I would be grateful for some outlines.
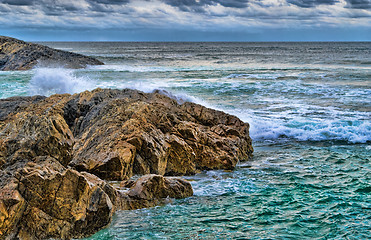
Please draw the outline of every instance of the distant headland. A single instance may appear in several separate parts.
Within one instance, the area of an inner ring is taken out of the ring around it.
[[[28,70],[37,65],[44,66],[75,68],[83,68],[89,65],[103,65],[104,63],[94,58],[71,52],[55,49],[45,46],[39,44],[29,43],[13,38],[4,36],[0,36],[0,71]]]

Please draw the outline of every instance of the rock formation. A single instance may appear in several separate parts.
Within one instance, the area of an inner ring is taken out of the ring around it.
[[[194,174],[202,170],[213,169],[233,169],[238,161],[247,160],[252,154],[251,140],[249,136],[249,125],[236,117],[189,102],[181,103],[157,91],[149,94],[134,90],[125,89],[121,90],[97,89],[91,92],[87,91],[73,95],[66,94],[47,97],[16,97],[0,100],[0,238],[40,239],[53,238],[65,239],[86,237],[108,225],[114,212],[121,209],[134,209],[155,206],[169,198],[184,198],[193,194],[191,185],[186,181],[178,178],[162,177],[166,175],[177,176]],[[109,180],[122,181],[120,187],[110,184]],[[136,181],[129,180],[132,175],[145,175]]]
[[[68,68],[83,68],[89,65],[103,65],[103,63],[96,59],[90,57],[75,53],[54,49],[38,44],[29,43],[16,39],[4,36],[0,36],[0,70],[4,71],[15,70],[29,70],[37,64],[44,66],[62,66]]]

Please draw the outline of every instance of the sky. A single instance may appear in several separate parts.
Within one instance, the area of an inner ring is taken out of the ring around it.
[[[371,0],[0,0],[0,35],[4,35],[18,38],[28,41],[371,41]]]

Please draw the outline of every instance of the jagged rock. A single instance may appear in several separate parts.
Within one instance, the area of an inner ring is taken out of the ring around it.
[[[37,64],[44,66],[64,67],[71,68],[83,68],[89,65],[103,65],[103,63],[96,59],[90,57],[75,53],[55,49],[38,44],[29,43],[16,39],[4,36],[0,36],[0,70],[6,71],[13,70],[29,70]]]
[[[5,186],[3,181],[0,193],[0,238],[6,236],[11,239],[47,239],[51,238],[66,239],[86,237],[108,225],[115,210],[129,210],[147,207],[152,207],[163,202],[165,198],[182,198],[192,196],[193,192],[190,183],[185,180],[154,175],[144,176],[133,183],[133,187],[127,191],[122,191],[115,189],[109,184],[95,176],[86,172],[80,173],[74,170],[65,168],[57,160],[50,157],[37,157],[31,162],[26,163],[23,168],[19,169]]]
[[[134,90],[127,89],[123,90],[98,89],[91,92],[87,91],[79,94],[71,95],[54,95],[48,98],[34,97],[0,99],[0,109],[4,109],[0,119],[0,167],[10,165],[15,162],[33,158],[37,156],[50,156],[56,159],[64,166],[69,166],[79,171],[86,171],[106,180],[121,180],[128,179],[134,174],[187,175],[196,173],[201,170],[214,169],[233,169],[237,162],[248,159],[253,151],[248,131],[249,125],[243,122],[236,117],[189,102],[178,105],[177,101],[157,92],[149,94]]]
[[[209,169],[233,169],[238,161],[247,160],[252,154],[252,148],[248,130],[250,126],[233,116],[192,103],[178,103],[176,99],[164,95],[157,91],[148,94],[139,91],[126,89],[122,90],[98,89],[72,95],[66,94],[47,97],[18,97],[0,100],[0,238],[41,239],[53,238],[64,239],[85,237],[99,230],[109,223],[114,212],[119,209],[133,209],[152,206],[164,202],[167,197],[180,198],[193,195],[191,186],[186,180],[165,178],[161,175],[188,175]],[[126,189],[114,188],[105,180],[126,180],[135,174],[157,174],[142,177],[136,182],[130,181],[121,183]]]
[[[164,201],[168,198],[184,198],[189,197],[193,195],[193,190],[191,184],[187,181],[183,179],[171,177],[164,177],[160,175],[150,174],[151,175],[146,175],[140,178],[136,181],[122,184],[124,186],[129,186],[130,190],[124,194],[121,195],[119,199],[121,201],[120,205],[122,209],[136,209],[146,207],[152,207],[159,204]]]
[[[97,90],[93,92],[85,92],[77,95],[71,96],[64,108],[65,118],[75,137],[80,140],[75,143],[73,158],[69,165],[77,169],[93,173],[105,179],[114,180],[120,180],[128,178],[133,174],[146,174],[177,175],[194,174],[200,170],[213,169],[233,169],[238,161],[248,160],[252,153],[251,140],[248,133],[249,125],[243,122],[236,117],[189,102],[179,105],[177,101],[157,92],[149,94],[127,89],[125,90]]]
[[[18,169],[11,181],[11,185],[2,186],[0,198],[0,206],[5,206],[5,208],[1,208],[0,218],[4,224],[0,226],[0,237],[9,235],[15,238],[28,239],[41,239],[54,238],[69,239],[73,237],[84,237],[92,234],[108,224],[115,209],[110,198],[101,187],[108,184],[100,180],[100,187],[97,183],[90,182],[86,176],[72,169],[67,169],[56,160],[50,157],[37,157],[31,162],[26,163],[23,168]]]

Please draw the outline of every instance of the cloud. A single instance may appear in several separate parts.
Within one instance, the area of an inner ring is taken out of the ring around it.
[[[88,2],[95,3],[104,4],[111,5],[115,5],[126,4],[130,2],[130,0],[88,0]]]
[[[309,8],[314,7],[320,5],[332,5],[339,1],[337,0],[287,0],[287,2],[303,8]]]
[[[163,2],[171,6],[176,7],[182,11],[192,12],[203,12],[205,7],[211,6],[215,6],[219,5],[228,8],[243,8],[247,7],[248,3],[248,1],[244,0],[163,0]]]
[[[232,8],[243,8],[247,7],[248,1],[244,0],[221,0],[217,1],[212,1],[214,2],[221,5],[222,6]]]
[[[371,0],[347,0],[347,7],[357,9],[371,9]]]
[[[83,29],[94,32],[95,29],[109,29],[116,32],[125,31],[140,32],[150,28],[152,35],[158,30],[171,35],[171,31],[176,32],[190,32],[194,31],[209,32],[239,32],[260,31],[260,29],[308,29],[330,27],[366,27],[371,28],[371,0],[0,0],[0,32],[7,28],[57,29],[61,30]]]
[[[23,6],[28,6],[35,5],[33,4],[37,1],[35,0],[0,0],[0,3],[9,4],[7,5]]]

